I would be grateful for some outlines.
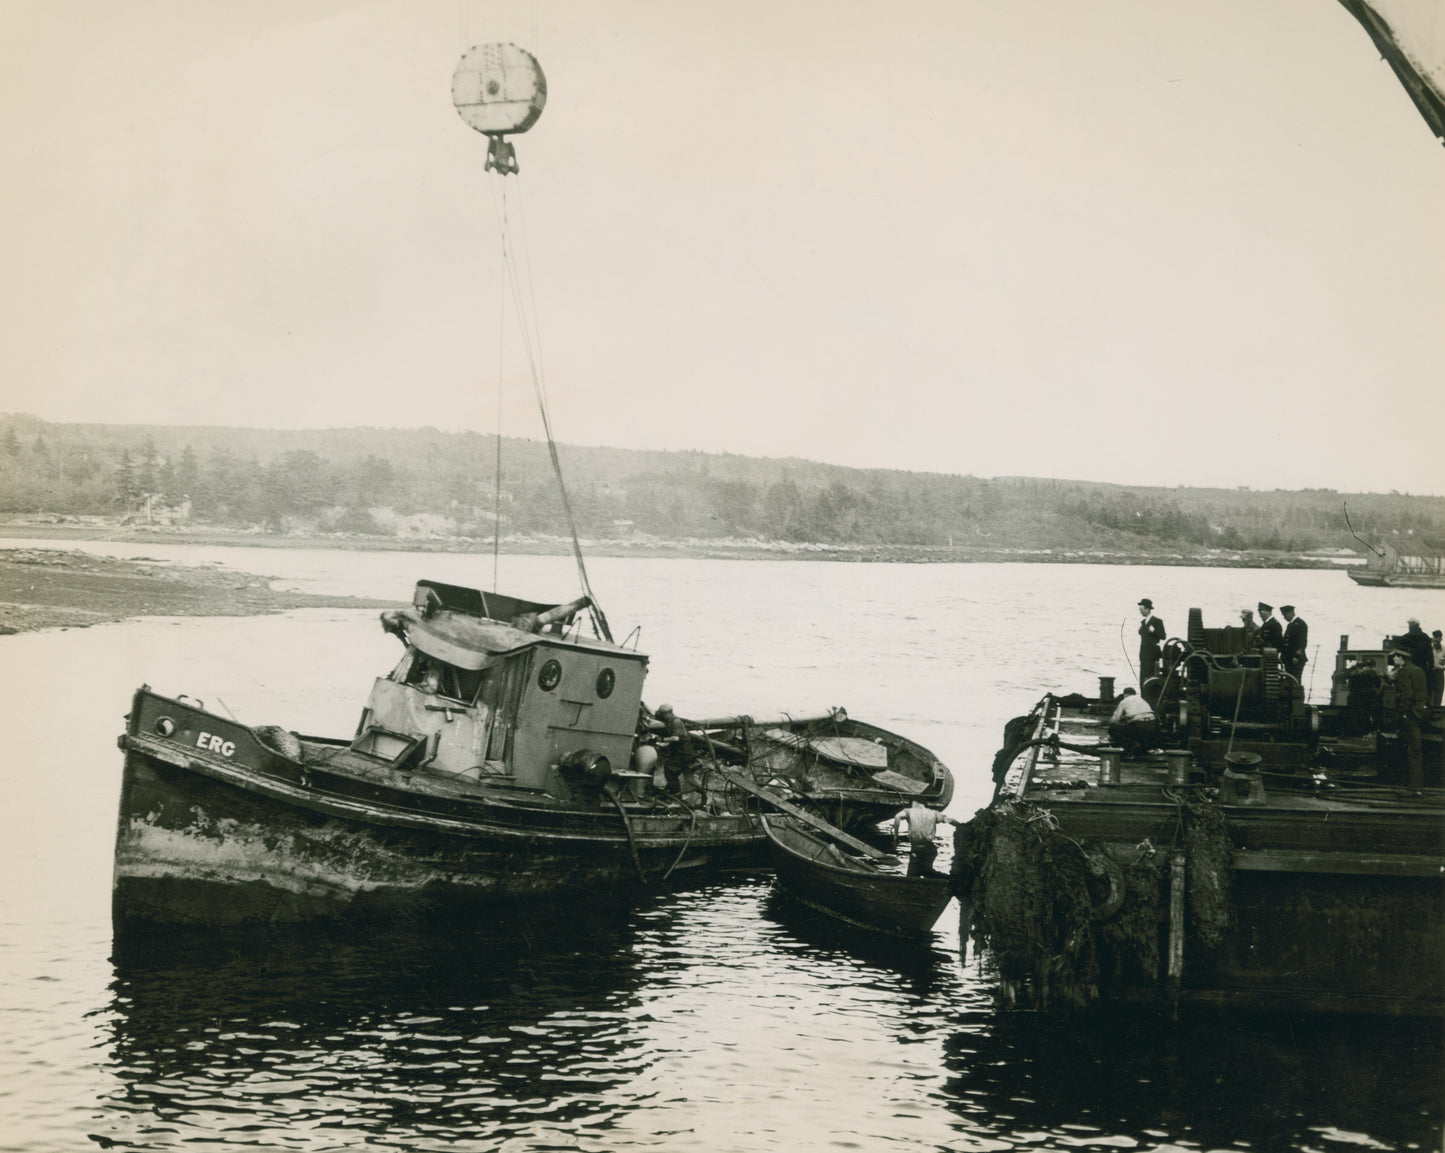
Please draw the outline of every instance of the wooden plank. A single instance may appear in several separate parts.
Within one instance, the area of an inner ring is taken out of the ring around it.
[[[845,845],[876,860],[892,859],[889,855],[847,833],[828,822],[798,807],[741,774],[720,768],[716,768],[712,771],[719,774],[726,780],[746,792],[758,797],[783,812],[799,819],[804,823]]]
[[[1445,859],[1438,855],[1365,853],[1348,851],[1267,849],[1263,850],[1235,850],[1234,867],[1238,871],[1281,872],[1304,872],[1396,877],[1445,877]]]

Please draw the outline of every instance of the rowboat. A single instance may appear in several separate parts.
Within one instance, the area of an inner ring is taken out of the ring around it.
[[[753,779],[781,787],[788,796],[841,829],[857,831],[888,818],[917,801],[942,811],[948,804],[955,788],[951,771],[927,748],[894,732],[849,716],[845,709],[835,708],[822,715],[759,722],[745,716],[692,721],[688,723],[725,758],[742,759]]]
[[[761,817],[779,887],[787,896],[806,906],[852,926],[897,937],[915,938],[929,934],[952,895],[947,877],[907,876],[897,871],[897,860],[880,853],[870,857],[856,850],[846,852],[838,843],[805,827],[794,818],[769,814]]]

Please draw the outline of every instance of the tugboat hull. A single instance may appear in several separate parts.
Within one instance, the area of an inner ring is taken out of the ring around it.
[[[651,810],[629,799],[608,807],[569,805],[425,779],[362,761],[345,743],[304,740],[301,760],[274,752],[249,728],[142,690],[136,697],[130,730],[121,740],[125,758],[115,855],[113,921],[117,931],[142,924],[214,926],[374,915],[613,889],[695,870],[754,867],[766,859],[761,826],[753,814],[693,816],[677,809]],[[176,727],[169,737],[154,731],[163,718]]]

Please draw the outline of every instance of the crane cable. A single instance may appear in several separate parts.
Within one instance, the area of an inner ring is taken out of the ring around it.
[[[609,643],[613,640],[606,618],[590,586],[576,526],[575,518],[565,482],[553,433],[541,362],[541,339],[530,275],[522,276],[526,269],[519,267],[506,194],[506,173],[497,171],[497,184],[501,191],[496,198],[501,236],[504,292],[509,290],[516,314],[545,434],[550,458],[570,532],[581,588],[589,602],[588,607],[598,634]],[[524,264],[527,258],[524,251],[522,257]],[[521,233],[525,242],[525,226]],[[500,425],[498,451],[500,456]]]

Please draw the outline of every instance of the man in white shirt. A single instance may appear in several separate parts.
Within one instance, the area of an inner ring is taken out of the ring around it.
[[[1158,742],[1158,731],[1157,719],[1152,708],[1130,687],[1126,687],[1109,722],[1108,731],[1111,744],[1123,748],[1127,757],[1146,752]]]
[[[938,853],[935,837],[939,823],[957,825],[957,821],[938,810],[928,807],[916,799],[908,809],[900,811],[894,818],[894,836],[898,833],[900,822],[907,822],[910,854],[907,872],[909,876],[937,876],[932,867]]]

